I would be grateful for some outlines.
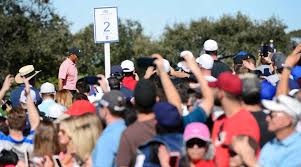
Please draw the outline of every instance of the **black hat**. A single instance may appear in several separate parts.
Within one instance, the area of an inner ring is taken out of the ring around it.
[[[77,57],[81,56],[82,51],[79,49],[75,47],[71,48],[69,48],[68,51],[68,55],[75,54]]]

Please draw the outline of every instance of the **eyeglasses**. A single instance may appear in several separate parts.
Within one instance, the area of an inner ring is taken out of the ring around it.
[[[268,116],[272,119],[280,115],[281,115],[283,114],[279,112],[269,111],[271,112],[267,113],[267,117]]]
[[[196,145],[200,148],[206,147],[207,146],[207,142],[203,140],[196,138],[195,138],[188,140],[186,143],[186,147],[188,148],[192,148]]]

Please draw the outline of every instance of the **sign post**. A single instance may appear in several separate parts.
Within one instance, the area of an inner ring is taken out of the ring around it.
[[[95,43],[104,43],[105,63],[105,75],[107,79],[110,75],[110,70],[111,66],[110,61],[110,43],[119,41],[118,28],[118,20],[117,7],[102,7],[100,8],[94,8],[94,39]]]
[[[110,60],[110,43],[104,43],[104,47],[105,59],[105,74],[106,78],[109,78],[110,76],[110,71],[111,67]]]

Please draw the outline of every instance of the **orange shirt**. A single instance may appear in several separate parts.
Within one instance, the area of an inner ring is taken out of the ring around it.
[[[260,132],[259,127],[255,119],[251,114],[251,113],[244,109],[240,109],[240,111],[234,115],[230,117],[223,116],[216,120],[213,127],[212,136],[212,141],[214,145],[215,151],[215,156],[214,160],[217,167],[225,167],[229,166],[229,159],[228,148],[222,145],[230,145],[233,137],[241,134],[250,136],[252,137],[259,143],[260,136]]]

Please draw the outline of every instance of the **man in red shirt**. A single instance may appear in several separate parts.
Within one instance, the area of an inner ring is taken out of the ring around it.
[[[134,74],[135,70],[134,63],[132,61],[128,60],[124,60],[121,64],[121,67],[123,71],[123,76],[124,76],[122,80],[122,86],[130,90],[130,91],[134,91],[136,85],[138,81],[137,81],[135,73]]]
[[[211,87],[218,87],[217,100],[220,101],[225,114],[217,119],[214,123],[212,134],[212,141],[214,145],[215,151],[215,156],[214,160],[217,167],[224,167],[229,166],[229,151],[228,147],[231,143],[233,137],[241,134],[250,136],[254,138],[259,143],[260,134],[259,127],[254,117],[246,110],[241,106],[241,102],[240,98],[242,91],[242,82],[239,77],[229,72],[224,72],[219,75],[217,82],[209,83]]]

